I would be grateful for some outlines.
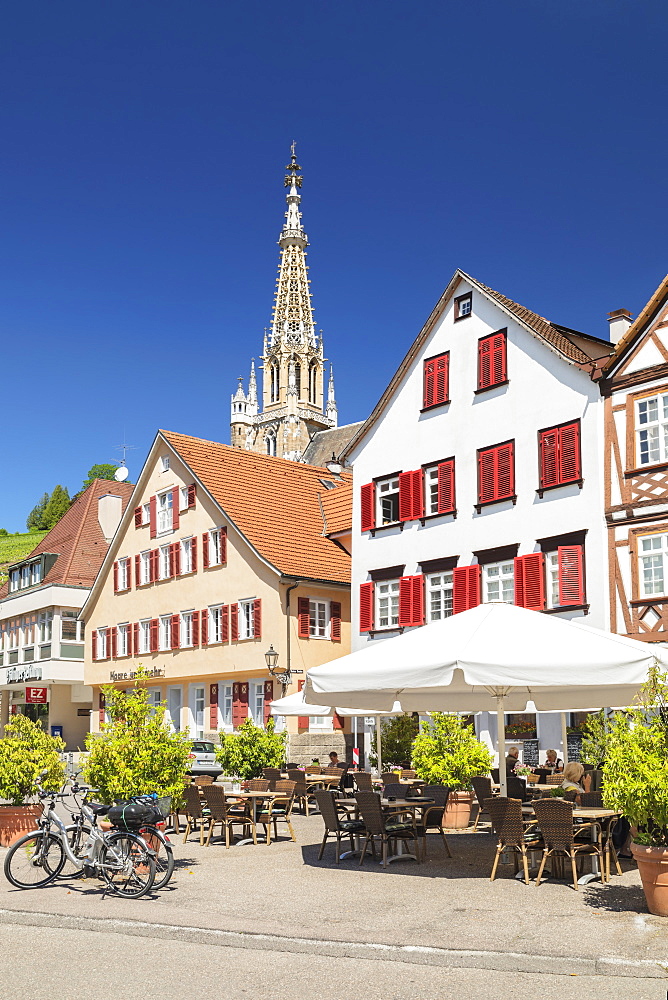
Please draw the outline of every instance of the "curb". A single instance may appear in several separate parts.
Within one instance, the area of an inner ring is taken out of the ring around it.
[[[571,976],[605,976],[659,979],[668,978],[668,967],[654,960],[632,960],[620,958],[585,958],[484,950],[452,949],[422,946],[350,942],[225,930],[133,920],[71,916],[44,912],[0,909],[0,924],[79,930],[154,938],[223,947],[382,961],[395,961],[408,964],[438,967],[482,969],[503,972],[519,972]]]

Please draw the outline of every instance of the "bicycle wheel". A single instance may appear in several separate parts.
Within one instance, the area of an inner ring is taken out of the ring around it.
[[[68,845],[76,857],[82,857],[85,853],[86,846],[90,831],[90,827],[86,825],[72,824],[66,827]],[[80,866],[75,866],[65,854],[65,859],[63,867],[58,876],[61,879],[71,878],[81,874],[82,870]]]
[[[56,878],[62,869],[66,857],[60,840],[53,834],[47,831],[40,831],[24,836],[11,847],[4,861],[4,873],[11,884],[20,889],[35,888],[45,886]]]
[[[104,880],[112,891],[125,898],[139,898],[152,888],[155,877],[156,867],[154,858],[141,838],[132,833],[120,832],[106,836],[104,845],[101,850],[99,866]]]
[[[163,888],[168,884],[174,869],[174,857],[172,847],[163,833],[152,826],[140,829],[140,835],[155,853],[156,874],[154,883],[152,888],[155,890]]]

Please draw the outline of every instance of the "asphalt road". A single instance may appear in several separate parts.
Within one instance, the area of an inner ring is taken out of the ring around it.
[[[5,924],[0,926],[0,1000],[71,1000],[99,996],[109,1000],[174,1000],[193,996],[201,1000],[247,1000],[265,996],[269,1000],[343,1000],[364,996],[364,1000],[507,1000],[652,1000],[666,1000],[665,980],[495,972],[477,969],[447,969],[378,960],[344,959],[270,951],[259,951],[149,938],[135,938],[122,934]]]

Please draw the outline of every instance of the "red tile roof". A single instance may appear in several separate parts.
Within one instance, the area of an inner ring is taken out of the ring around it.
[[[165,439],[176,451],[258,552],[281,573],[291,576],[350,584],[350,557],[324,535],[324,522],[319,498],[332,495],[345,488],[345,502],[341,493],[342,506],[352,503],[352,491],[342,485],[333,490],[325,488],[320,480],[334,481],[326,469],[280,458],[256,454],[222,444],[162,430]],[[345,473],[344,481],[351,478]]]
[[[58,557],[41,584],[61,584],[71,586],[91,587],[106,555],[108,546],[98,522],[98,499],[110,493],[121,497],[123,512],[135,487],[131,484],[96,479],[74,502],[60,520],[45,536],[35,549],[23,558],[21,562],[43,553],[57,554]],[[8,595],[8,581],[0,589],[0,600]]]
[[[341,532],[352,530],[352,479],[347,477],[345,481],[335,489],[326,490],[321,496],[322,509],[325,522],[324,533],[329,535]]]

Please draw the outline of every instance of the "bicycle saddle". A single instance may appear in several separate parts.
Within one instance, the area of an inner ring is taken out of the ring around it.
[[[88,808],[96,815],[103,815],[108,812],[111,807],[107,805],[99,803],[88,803]]]

